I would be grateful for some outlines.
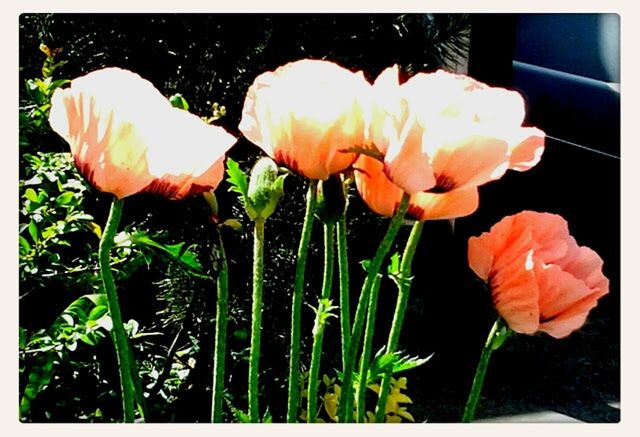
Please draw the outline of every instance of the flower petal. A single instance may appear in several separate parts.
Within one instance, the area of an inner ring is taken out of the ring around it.
[[[473,213],[478,208],[479,202],[478,188],[472,187],[470,188],[455,189],[445,193],[417,193],[410,197],[410,203],[407,215],[421,221],[430,220],[452,219],[467,216]]]
[[[540,162],[545,146],[545,133],[537,128],[522,128],[508,138],[510,146],[509,168],[518,171],[526,171]]]

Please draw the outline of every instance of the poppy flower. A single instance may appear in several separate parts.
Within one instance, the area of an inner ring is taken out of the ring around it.
[[[117,68],[104,68],[74,79],[68,88],[56,90],[53,95],[49,120],[51,127],[69,143],[75,163],[82,175],[98,190],[114,194],[118,199],[142,192],[159,194],[171,199],[180,199],[189,195],[214,189],[223,178],[225,153],[237,140],[222,128],[209,125],[191,113],[171,106],[168,100],[148,81],[129,71]]]
[[[247,139],[254,143],[278,163],[307,178],[323,180],[348,168],[357,158],[357,154],[343,151],[364,144],[365,123],[364,106],[370,86],[365,79],[362,72],[354,73],[331,62],[305,59],[286,64],[271,72],[266,72],[258,76],[247,92],[239,129]]]
[[[403,191],[412,195],[408,215],[418,220],[429,220],[462,217],[476,211],[478,204],[478,186],[503,176],[507,169],[526,171],[538,163],[544,149],[544,133],[536,128],[522,127],[524,116],[524,101],[518,93],[499,88],[493,88],[465,76],[448,73],[441,70],[431,74],[419,73],[403,84],[399,85],[397,65],[384,70],[373,85],[373,106],[368,138],[382,156],[381,164],[375,163],[373,157],[362,155],[354,165],[356,185],[365,202],[377,213],[391,216],[400,201]]]
[[[506,217],[492,227],[490,231],[468,240],[468,257],[470,268],[490,287],[494,304],[498,312],[512,330],[526,334],[533,334],[539,331],[545,332],[556,338],[561,338],[580,328],[585,322],[589,311],[597,305],[597,300],[609,292],[609,281],[602,273],[603,261],[596,252],[587,247],[579,246],[569,232],[567,222],[559,215],[529,211],[525,211]]]

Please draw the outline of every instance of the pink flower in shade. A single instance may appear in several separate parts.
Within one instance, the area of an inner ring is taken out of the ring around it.
[[[358,155],[343,150],[364,144],[365,105],[370,86],[361,72],[354,73],[331,62],[305,59],[289,63],[271,72],[265,72],[257,77],[247,93],[239,128],[246,138],[258,146],[278,163],[307,178],[323,180],[350,167]]]
[[[356,185],[365,202],[378,214],[392,216],[404,192],[411,194],[408,215],[418,220],[449,219],[469,215],[478,208],[478,186],[502,177],[507,169],[526,171],[538,163],[544,149],[544,132],[534,127],[522,127],[524,116],[524,102],[519,93],[500,88],[493,88],[465,76],[439,71],[432,73],[419,73],[403,84],[399,85],[397,65],[384,70],[374,83],[368,139],[383,156],[383,163],[362,154],[354,164]]]
[[[129,71],[117,68],[104,68],[74,79],[69,88],[56,90],[53,95],[49,121],[52,128],[68,142],[77,167],[84,177],[100,191],[111,193],[120,198],[143,192],[159,194],[171,199],[177,199],[216,188],[223,178],[225,153],[237,140],[220,127],[209,125],[196,116],[186,111],[172,107],[168,100],[148,81]]]
[[[539,331],[545,332],[556,338],[561,338],[580,328],[584,324],[590,310],[596,306],[598,299],[609,293],[609,281],[602,273],[603,261],[596,252],[587,247],[579,246],[569,232],[567,222],[559,215],[529,211],[525,211],[506,217],[492,227],[490,231],[468,240],[468,256],[470,268],[490,287],[494,304],[498,312],[512,330],[526,334],[533,334]]]

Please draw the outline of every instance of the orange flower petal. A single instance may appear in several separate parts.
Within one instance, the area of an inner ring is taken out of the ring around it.
[[[429,132],[427,129],[423,143],[427,150],[431,150],[433,172],[436,178],[436,186],[430,190],[434,192],[445,192],[455,188],[472,187],[478,186],[502,176],[508,167],[508,147],[506,142],[497,138],[471,132],[467,135],[463,132],[456,131],[455,126],[439,127]]]
[[[354,176],[357,189],[365,203],[375,212],[381,215],[392,217],[402,198],[403,191],[386,177],[383,170],[383,163],[373,158],[363,155],[362,154],[354,164]]]
[[[513,136],[509,138],[510,146],[509,168],[518,171],[526,171],[538,164],[544,151],[545,137],[545,133],[536,128],[521,128]]]
[[[439,194],[422,192],[414,194],[410,199],[410,203],[407,215],[421,221],[430,220],[452,219],[467,216],[471,214],[478,208],[479,202],[478,188],[472,187],[470,188],[456,189],[448,192]]]
[[[541,330],[557,338],[563,337],[578,329],[584,324],[588,312],[597,305],[598,296],[582,281],[555,265],[539,266],[536,273],[538,279],[540,294],[540,312]]]
[[[273,72],[264,73],[257,77],[247,93],[239,128],[248,139],[261,148],[277,162],[306,177],[325,180],[331,175],[348,168],[357,158],[357,154],[340,151],[365,144],[365,124],[364,105],[368,100],[369,85],[361,72],[354,73],[331,62],[315,60],[299,60],[278,68]]]
[[[494,271],[490,279],[490,283],[494,305],[499,313],[505,320],[510,328],[519,333],[532,334],[536,332],[539,326],[538,287],[534,270],[534,261],[532,257],[533,253],[531,251],[522,254],[511,263],[505,266],[500,270]]]
[[[68,141],[78,169],[96,188],[122,198],[143,191],[163,194],[170,198],[181,198],[190,193],[215,188],[221,179],[219,167],[225,153],[236,139],[221,128],[208,125],[193,114],[172,107],[167,99],[149,82],[134,73],[116,68],[105,68],[74,79],[68,89],[58,89],[54,92],[49,120],[52,128]],[[218,171],[210,171],[214,165]]]

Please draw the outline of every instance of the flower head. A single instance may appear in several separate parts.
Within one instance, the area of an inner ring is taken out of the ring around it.
[[[490,231],[469,239],[468,248],[469,263],[473,271],[490,286],[495,307],[510,328],[519,333],[532,334],[539,330],[557,338],[565,337],[583,325],[590,310],[596,306],[598,299],[609,293],[609,281],[602,273],[603,260],[589,247],[579,246],[569,233],[567,222],[560,216],[554,214],[524,211],[514,215],[506,217],[492,227]]]
[[[394,66],[383,71],[373,85],[373,102],[368,137],[382,155],[382,163],[377,163],[369,156],[362,155],[354,165],[357,187],[366,203],[375,211],[384,215],[392,215],[404,191],[412,195],[408,214],[419,220],[428,220],[461,217],[472,213],[478,206],[477,186],[501,178],[507,169],[526,171],[538,163],[544,148],[544,133],[536,128],[521,127],[524,117],[524,101],[518,93],[500,88],[493,88],[465,76],[448,73],[441,70],[434,73],[419,73],[401,85],[398,79],[398,68]]]
[[[364,144],[364,101],[367,97],[369,85],[361,72],[354,73],[331,62],[305,59],[284,65],[271,72],[266,72],[257,77],[247,93],[239,128],[245,137],[262,149],[279,164],[287,167],[300,175],[313,179],[326,180],[330,175],[338,173],[349,167],[356,160],[356,154],[343,150]]]
[[[69,88],[54,91],[49,119],[51,127],[69,143],[76,165],[85,178],[100,191],[109,192],[120,198],[143,192],[160,194],[172,199],[178,199],[215,188],[223,178],[225,153],[237,140],[220,127],[210,126],[189,112],[172,107],[168,100],[149,82],[133,72],[117,68],[105,68],[74,79]]]

